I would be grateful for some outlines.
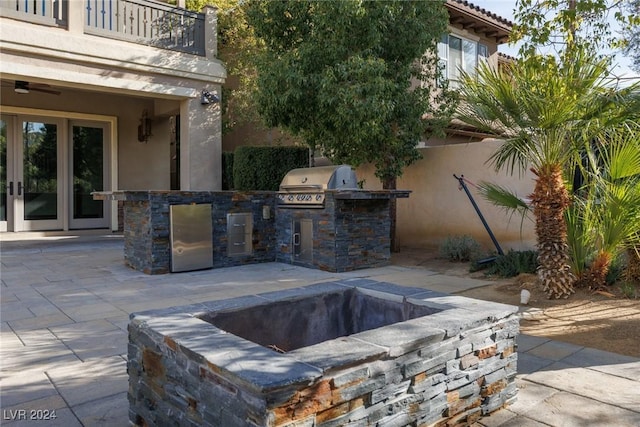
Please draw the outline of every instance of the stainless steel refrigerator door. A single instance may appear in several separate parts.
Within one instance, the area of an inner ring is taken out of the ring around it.
[[[170,205],[170,234],[171,256],[171,272],[179,272],[197,270],[213,267],[212,220],[212,204],[194,204],[192,205]]]

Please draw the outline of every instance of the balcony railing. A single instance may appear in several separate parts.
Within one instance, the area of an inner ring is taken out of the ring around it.
[[[191,53],[204,56],[204,15],[146,0],[86,0],[86,11],[85,32],[93,34],[122,39],[161,48]]]
[[[0,0],[0,12],[4,16],[41,24],[67,28],[69,13],[79,13],[81,6],[83,10],[84,33],[128,41],[151,46],[205,56],[205,15],[150,0],[85,0],[81,2],[77,0]]]
[[[45,25],[66,27],[68,13],[67,8],[69,3],[65,0],[0,0],[0,15]]]

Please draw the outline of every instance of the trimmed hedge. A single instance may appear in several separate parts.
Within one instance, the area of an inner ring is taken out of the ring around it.
[[[286,173],[295,168],[308,167],[309,161],[309,152],[307,147],[285,146],[242,146],[235,149],[233,160],[233,189],[240,191],[258,190],[263,191],[277,191],[282,180]]]
[[[233,174],[234,152],[222,152],[222,190],[233,190]]]

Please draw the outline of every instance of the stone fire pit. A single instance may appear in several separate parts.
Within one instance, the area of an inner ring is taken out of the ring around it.
[[[519,328],[515,307],[364,279],[352,279],[257,295],[133,314],[129,327],[130,344],[128,356],[130,419],[135,425],[287,426],[424,426],[445,420],[451,425],[472,423],[479,418],[514,401],[517,390],[514,381],[517,357],[515,341]]]

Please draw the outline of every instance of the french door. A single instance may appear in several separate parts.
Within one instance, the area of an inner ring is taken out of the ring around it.
[[[3,220],[2,229],[12,231],[54,230],[63,228],[63,202],[61,189],[63,164],[63,158],[61,154],[63,131],[60,119],[34,116],[2,116],[2,177],[4,191],[2,195]]]
[[[9,200],[8,199],[9,190],[10,188],[8,178],[13,175],[13,165],[7,161],[13,157],[12,149],[12,145],[8,143],[8,125],[4,117],[0,116],[0,232],[5,232],[8,228],[9,217],[13,217],[13,212],[8,207]]]
[[[93,200],[91,192],[104,190],[108,181],[108,170],[106,166],[108,162],[108,137],[107,133],[108,127],[103,123],[94,123],[75,121],[70,123],[70,175],[69,204],[70,220],[69,229],[94,228],[108,228],[108,215],[107,204],[100,200]]]
[[[90,192],[103,190],[107,177],[106,151],[108,137],[106,124],[69,121],[62,118],[21,115],[3,115],[0,119],[0,179],[2,189],[0,195],[0,231],[23,231],[60,230],[76,228],[100,228],[109,226],[107,211],[103,201],[93,201]]]

